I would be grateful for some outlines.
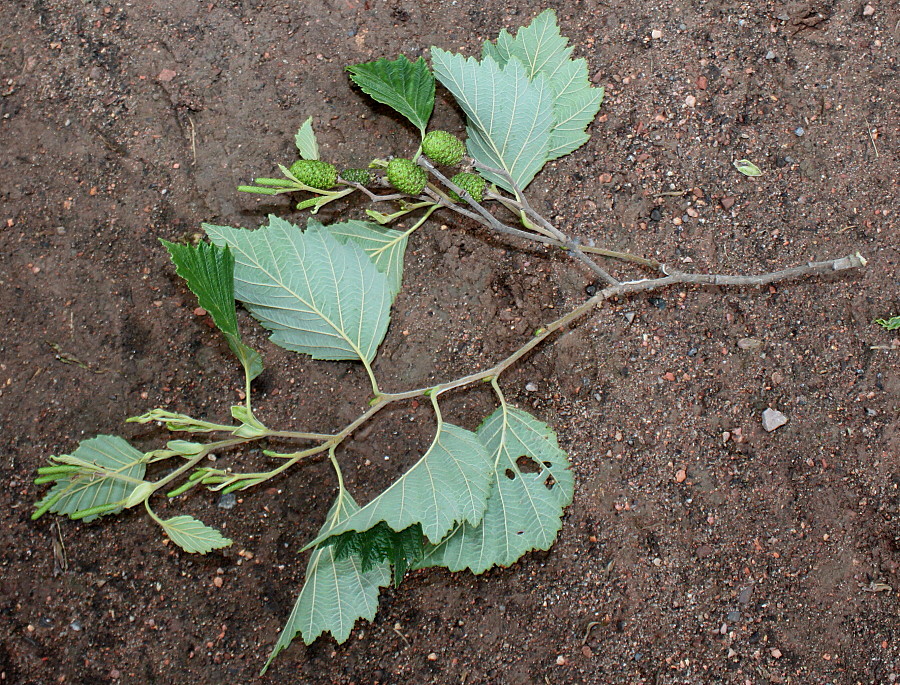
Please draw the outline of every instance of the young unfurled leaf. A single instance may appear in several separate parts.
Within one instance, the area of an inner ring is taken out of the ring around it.
[[[364,572],[360,559],[354,556],[337,560],[333,546],[322,546],[312,552],[307,568],[305,581],[288,620],[263,669],[263,674],[274,658],[300,633],[305,644],[310,644],[324,632],[330,632],[338,643],[346,641],[357,619],[362,618],[370,620],[375,616],[380,588],[390,583],[390,569],[387,563],[378,564]],[[320,532],[320,536],[325,534],[360,509],[349,493],[342,491],[332,507]]]
[[[888,319],[876,319],[875,323],[881,326],[887,330],[900,330],[900,316],[895,316]]]
[[[745,159],[734,161],[734,167],[742,174],[749,177],[757,177],[762,175],[762,170],[752,162]]]
[[[250,381],[255,378],[264,370],[261,358],[257,352],[243,343],[238,330],[234,292],[234,258],[228,248],[202,243],[194,247],[172,243],[162,240],[162,244],[167,248],[179,276],[185,279],[190,290],[197,296],[200,306],[211,315],[216,325],[223,333],[231,349],[241,362]]]
[[[585,130],[595,117],[602,101],[604,93],[604,88],[594,88],[589,79],[586,59],[570,59],[573,48],[568,47],[568,40],[561,36],[554,9],[547,9],[541,13],[526,27],[519,29],[514,38],[504,29],[500,34],[495,45],[486,41],[483,47],[483,56],[493,58],[502,68],[513,58],[518,59],[524,66],[527,78],[532,80],[539,74],[544,76],[552,92],[554,122],[546,161],[558,158],[575,150],[590,139]]]
[[[219,549],[232,545],[232,540],[226,538],[217,530],[208,526],[190,516],[182,515],[161,521],[161,526],[171,541],[189,553],[205,554],[214,549]]]
[[[295,137],[295,142],[301,157],[306,160],[319,160],[319,150],[318,145],[314,131],[312,127],[312,115],[307,120],[303,122]]]
[[[378,270],[361,247],[352,241],[343,243],[327,231],[303,231],[294,225],[271,215],[269,225],[256,230],[204,225],[214,244],[230,246],[235,256],[235,295],[264,326],[273,332],[271,338],[275,344],[325,360],[362,360],[371,362],[387,329],[392,299],[386,276]]]
[[[406,233],[381,226],[376,223],[353,220],[341,223],[325,225],[311,219],[306,230],[326,230],[342,242],[352,240],[363,248],[378,270],[386,276],[393,298],[399,293],[401,286],[407,237]]]
[[[467,148],[470,155],[479,163],[508,172],[517,186],[524,190],[547,160],[554,121],[551,89],[542,73],[529,80],[521,61],[511,59],[503,68],[489,55],[479,63],[475,58],[467,58],[432,47],[432,60],[437,78],[452,94],[467,116]],[[513,188],[505,178],[482,170],[483,177],[512,192]]]
[[[477,430],[478,437],[489,451],[494,461],[494,482],[484,515],[479,525],[463,524],[438,545],[429,547],[421,566],[440,565],[456,571],[468,568],[478,575],[493,566],[509,566],[528,551],[550,549],[560,528],[563,510],[572,500],[574,485],[567,455],[558,447],[555,434],[550,427],[520,409],[500,407]]]
[[[55,484],[43,499],[36,504],[35,517],[46,511],[90,521],[104,514],[116,514],[121,512],[125,503],[138,486],[144,485],[143,478],[145,471],[144,455],[119,436],[101,435],[81,442],[76,450],[70,455],[51,457],[54,462],[79,467],[77,470],[59,474]],[[87,515],[78,514],[87,510],[94,512]]]
[[[306,548],[321,544],[325,538],[352,530],[363,532],[383,521],[395,531],[401,531],[415,524],[421,524],[424,533],[433,544],[439,542],[457,522],[467,521],[476,526],[483,516],[493,474],[493,460],[475,434],[452,424],[441,423],[433,442],[424,456],[385,491],[357,512],[308,544]]]
[[[421,525],[416,524],[398,532],[393,530],[383,521],[368,530],[363,532],[349,531],[337,536],[327,538],[322,545],[333,545],[336,559],[345,559],[352,556],[359,558],[363,572],[367,571],[386,561],[392,565],[395,588],[399,585],[408,570],[422,559],[424,551],[424,540]]]
[[[423,136],[433,110],[435,94],[435,80],[424,59],[420,57],[414,63],[401,54],[396,60],[390,60],[382,58],[377,61],[352,65],[347,68],[352,80],[367,94],[378,102],[389,106],[401,114],[420,130]]]

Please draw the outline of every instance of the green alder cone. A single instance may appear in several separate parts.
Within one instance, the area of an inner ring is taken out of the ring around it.
[[[462,159],[466,152],[465,144],[455,136],[445,131],[437,130],[427,133],[422,142],[422,150],[424,154],[439,165],[450,166],[458,164]]]
[[[368,169],[354,168],[345,169],[340,172],[340,178],[346,182],[357,183],[363,185],[368,185],[372,180],[371,172]]]
[[[336,185],[338,176],[336,168],[332,164],[316,160],[299,160],[290,167],[290,172],[302,183],[313,188],[324,190],[329,189]]]
[[[451,180],[453,183],[469,193],[476,202],[481,202],[483,198],[486,185],[486,181],[479,175],[466,172],[462,172],[455,175]],[[449,191],[450,198],[458,202],[463,199],[454,191]]]
[[[423,169],[409,159],[401,158],[395,158],[389,162],[387,169],[387,177],[389,182],[393,187],[401,192],[411,195],[419,195],[423,190],[427,182],[427,175],[424,169]]]

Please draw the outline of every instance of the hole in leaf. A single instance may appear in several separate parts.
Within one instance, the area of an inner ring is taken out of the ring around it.
[[[540,473],[542,470],[541,464],[528,456],[522,455],[516,459],[516,465],[521,473]]]
[[[523,535],[524,533],[524,531],[519,531],[515,534],[518,535]]]
[[[552,463],[548,461],[549,462],[544,462],[544,465],[549,469],[550,467],[551,469],[553,465]]]
[[[557,481],[550,475],[544,482],[544,486],[549,490],[552,490]]]
[[[505,472],[506,477],[511,480],[514,480],[515,476],[515,473],[510,469],[506,469]]]

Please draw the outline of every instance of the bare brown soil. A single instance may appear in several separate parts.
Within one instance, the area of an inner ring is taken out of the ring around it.
[[[900,311],[898,6],[886,0],[847,2],[608,2],[547,2],[608,95],[587,146],[543,171],[531,188],[535,206],[581,240],[658,258],[698,272],[757,273],[860,251],[870,260],[868,269],[762,289],[683,288],[614,303],[538,350],[502,379],[509,399],[556,427],[577,471],[576,495],[556,547],[481,577],[425,570],[383,593],[379,614],[339,647],[330,638],[286,650],[263,680],[275,683],[836,683],[894,683],[900,676],[900,384],[898,339],[870,322]],[[294,159],[292,133],[312,114],[325,156],[346,165],[415,150],[415,132],[350,86],[344,65],[402,53],[414,58],[430,45],[472,53],[502,28],[525,25],[545,4],[501,2],[181,0],[8,0],[0,5],[0,483],[0,623],[1,683],[242,683],[254,681],[299,590],[306,560],[298,550],[319,528],[335,489],[327,464],[303,467],[225,510],[200,492],[161,511],[195,514],[236,540],[233,548],[199,558],[177,552],[140,511],[91,524],[28,518],[43,489],[30,483],[37,465],[96,433],[123,434],[147,449],[165,439],[163,432],[122,422],[155,405],[223,420],[241,385],[239,371],[157,242],[193,236],[202,221],[256,227],[270,211],[301,222],[289,202],[239,195],[234,187]],[[412,239],[403,291],[376,368],[385,390],[401,390],[487,366],[517,348],[532,330],[583,299],[593,279],[563,255],[494,236],[447,216]],[[272,346],[244,316],[244,327],[269,364],[256,386],[258,411],[269,425],[320,430],[339,428],[364,406],[368,381],[355,364],[310,362]],[[341,453],[360,501],[396,477],[428,440],[430,414],[413,403],[392,409]],[[454,421],[472,427],[493,408],[486,391],[457,395],[445,408]],[[459,128],[460,118],[441,91],[434,125]],[[785,412],[790,422],[770,434],[760,426],[766,406]],[[755,161],[766,173],[748,180],[731,167],[741,157]],[[261,465],[260,453],[234,456]]]

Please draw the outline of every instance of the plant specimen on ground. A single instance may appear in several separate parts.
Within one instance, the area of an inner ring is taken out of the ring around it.
[[[196,488],[226,493],[253,488],[308,460],[327,457],[333,468],[338,491],[319,534],[302,548],[310,551],[303,588],[266,665],[298,635],[308,644],[327,631],[339,642],[346,640],[358,618],[374,618],[381,587],[400,583],[409,569],[437,566],[480,573],[495,566],[509,566],[529,551],[550,549],[561,527],[564,510],[572,501],[575,478],[550,426],[506,401],[501,382],[504,372],[562,329],[589,315],[608,299],[685,284],[751,287],[808,275],[830,273],[866,265],[858,254],[755,276],[687,273],[638,255],[582,245],[533,208],[524,191],[546,163],[575,151],[589,139],[586,130],[600,108],[604,89],[591,86],[585,59],[574,59],[550,9],[513,35],[505,31],[484,45],[480,59],[431,48],[431,67],[422,59],[383,59],[347,68],[360,90],[404,116],[420,133],[422,145],[407,158],[373,159],[367,167],[342,169],[321,159],[311,118],[302,123],[295,140],[301,159],[280,168],[281,177],[260,177],[239,190],[266,195],[302,193],[296,208],[316,214],[321,207],[356,193],[370,202],[366,218],[324,224],[311,215],[303,228],[273,215],[258,229],[205,225],[208,242],[190,245],[163,242],[177,270],[219,329],[244,369],[244,403],[231,408],[232,422],[221,423],[156,408],[128,421],[160,424],[189,438],[169,440],[163,447],[143,452],[118,436],[102,435],[81,442],[72,453],[52,456],[35,482],[53,484],[32,517],[50,512],[88,521],[139,505],[183,551],[203,554],[232,544],[218,531],[187,515],[161,518],[150,505],[154,497],[176,498]],[[404,256],[408,241],[438,211],[456,214],[498,233],[562,250],[605,285],[555,321],[535,322],[535,333],[510,355],[486,369],[425,387],[387,393],[371,365],[387,332],[394,300],[402,287]],[[341,428],[323,427],[321,432],[281,430],[263,425],[252,411],[252,381],[264,370],[261,354],[244,343],[237,326],[236,301],[271,332],[270,342],[318,360],[351,360],[361,364],[371,384],[372,398],[356,419]],[[341,443],[390,404],[426,397],[436,417],[432,442],[417,461],[381,494],[362,506],[345,485],[341,465]],[[440,403],[445,394],[484,384],[491,386],[498,406],[478,426],[460,427],[444,420]],[[447,131],[427,131],[434,105],[436,80],[451,93],[467,118],[465,143]],[[263,450],[274,466],[266,471],[241,471],[241,447],[271,439],[297,442],[294,452]],[[612,275],[598,258],[640,269],[647,277],[624,281]],[[230,459],[228,468],[207,460],[211,454]],[[412,220],[405,230],[390,227],[403,218]],[[755,176],[749,162],[740,173]],[[147,479],[148,466],[161,477]]]

